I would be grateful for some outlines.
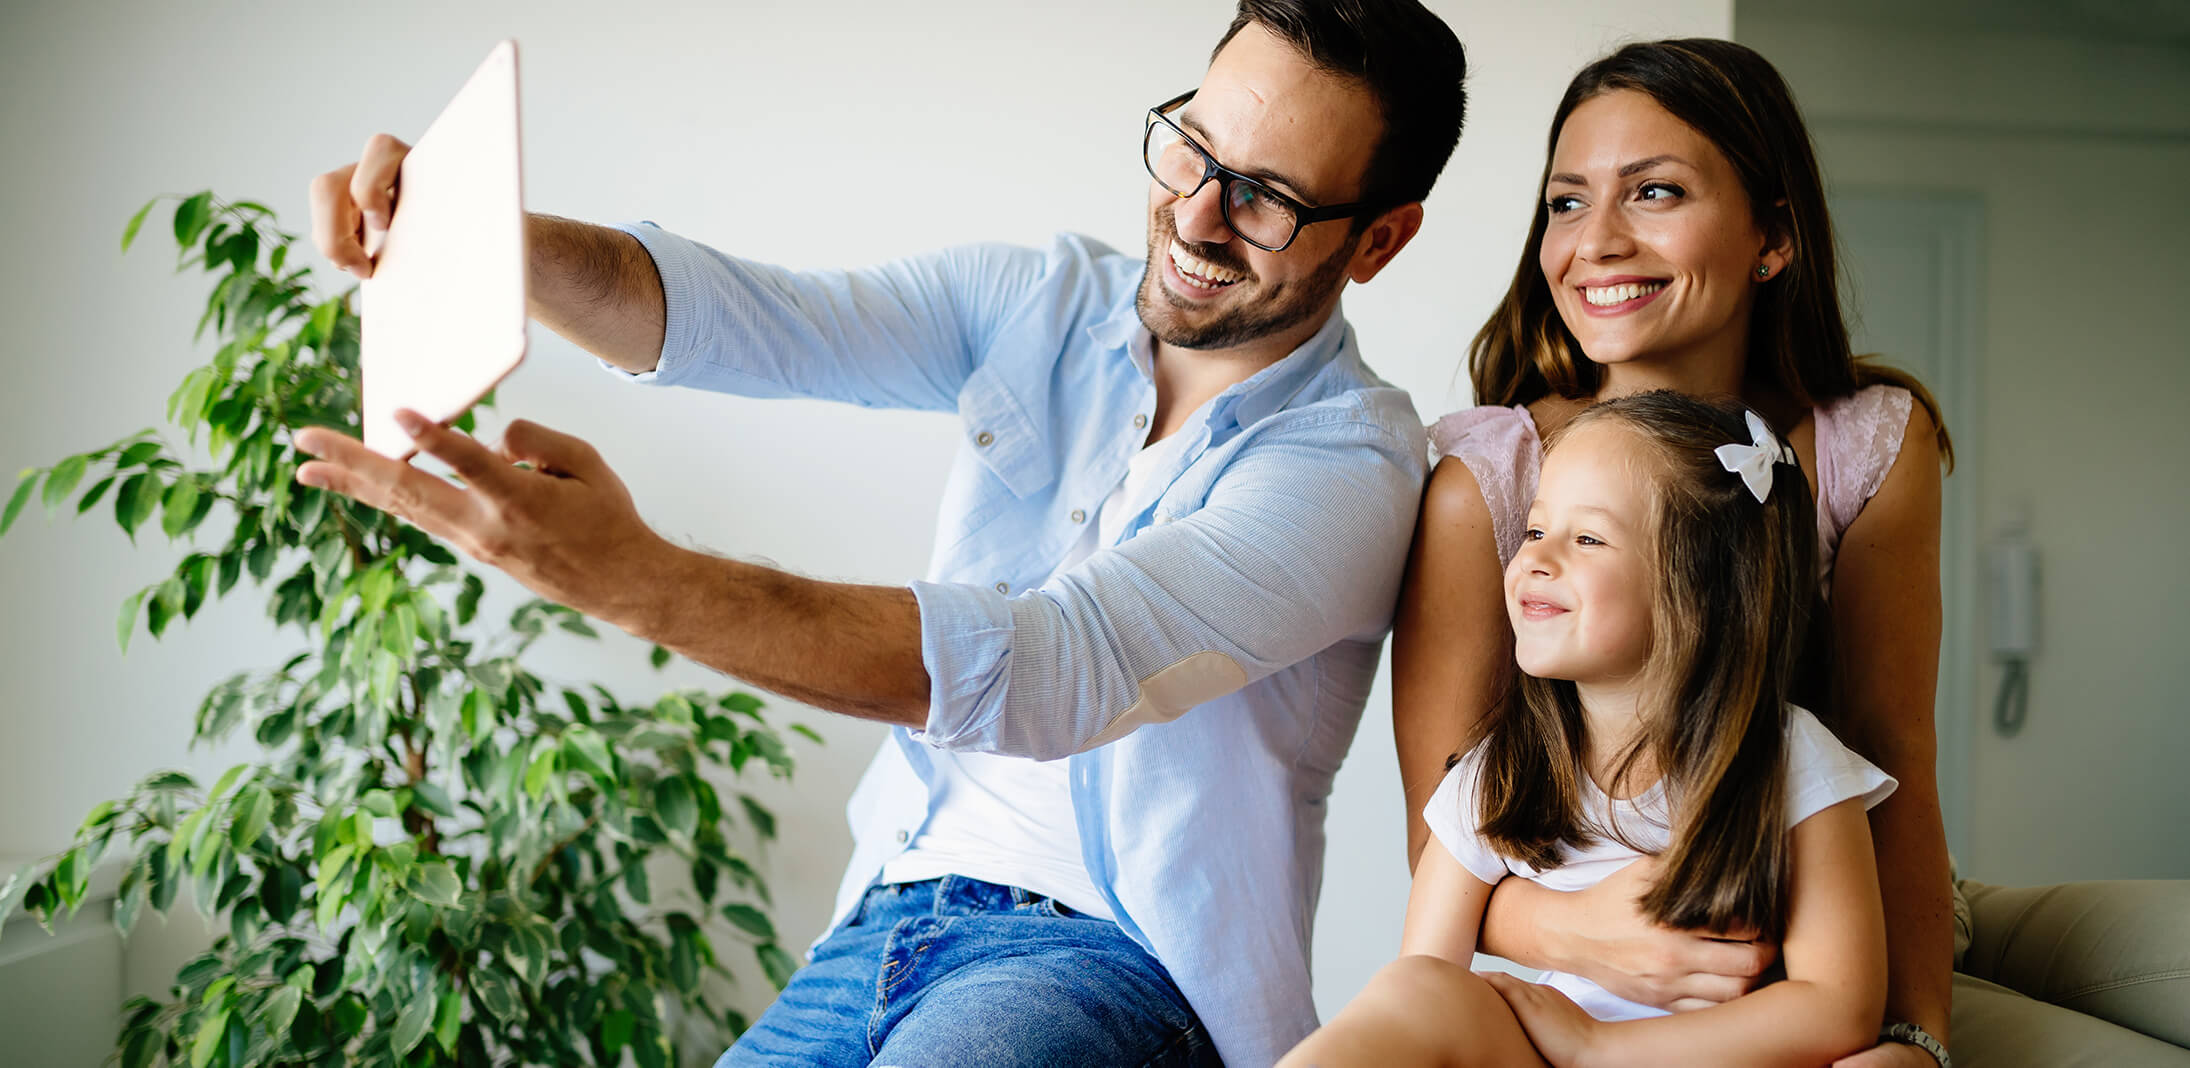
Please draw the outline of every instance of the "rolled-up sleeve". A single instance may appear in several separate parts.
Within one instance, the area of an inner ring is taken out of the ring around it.
[[[938,747],[1053,759],[1100,746],[1150,723],[1166,722],[1348,639],[1379,640],[1389,625],[1425,474],[1425,442],[1336,405],[1281,417],[1289,424],[1238,451],[1199,509],[1170,522],[1160,522],[1017,597],[970,584],[915,583],[932,698],[923,738]]]
[[[807,397],[881,408],[951,411],[962,386],[982,360],[997,327],[1039,282],[1054,258],[1032,249],[996,244],[960,246],[857,270],[795,271],[734,257],[646,223],[618,226],[642,243],[660,274],[665,300],[665,339],[655,370],[634,375],[603,363],[608,370],[630,380],[660,385],[683,385],[754,397]]]

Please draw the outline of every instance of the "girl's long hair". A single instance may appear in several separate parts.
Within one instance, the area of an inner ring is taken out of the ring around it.
[[[1772,489],[1762,503],[1714,455],[1718,445],[1751,442],[1741,409],[1664,390],[1602,402],[1577,415],[1551,443],[1578,425],[1610,420],[1631,431],[1653,491],[1651,628],[1640,733],[1615,766],[1608,790],[1625,787],[1639,758],[1658,770],[1673,822],[1660,879],[1640,901],[1644,913],[1670,928],[1715,930],[1754,927],[1773,939],[1783,930],[1788,872],[1784,755],[1789,695],[1803,655],[1806,633],[1819,613],[1814,508],[1799,464],[1776,464]],[[1567,850],[1623,834],[1584,807],[1586,724],[1574,682],[1521,675],[1480,727],[1485,760],[1478,786],[1479,832],[1498,852],[1544,869],[1560,866]]]
[[[1737,172],[1761,230],[1791,242],[1789,266],[1768,283],[1758,286],[1750,323],[1746,376],[1805,410],[1877,383],[1907,388],[1933,419],[1943,461],[1952,469],[1952,446],[1935,400],[1919,380],[1906,372],[1852,354],[1839,300],[1835,240],[1811,140],[1788,86],[1768,61],[1746,46],[1718,39],[1676,39],[1630,44],[1582,69],[1571,82],[1555,113],[1547,144],[1545,169],[1533,194],[1533,220],[1509,291],[1470,345],[1469,371],[1476,404],[1522,405],[1554,393],[1574,400],[1596,395],[1603,369],[1588,359],[1558,313],[1538,257],[1550,215],[1542,194],[1561,131],[1573,109],[1596,96],[1621,89],[1642,92],[1714,144]]]

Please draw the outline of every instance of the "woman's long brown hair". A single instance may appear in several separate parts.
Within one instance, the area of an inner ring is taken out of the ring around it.
[[[1777,464],[1772,492],[1761,503],[1716,459],[1717,446],[1751,441],[1741,409],[1667,390],[1609,400],[1579,413],[1553,439],[1590,422],[1613,421],[1633,434],[1640,469],[1651,481],[1652,616],[1641,729],[1611,774],[1610,789],[1625,787],[1639,760],[1658,770],[1673,822],[1660,878],[1640,902],[1643,912],[1666,927],[1712,930],[1755,928],[1774,939],[1783,931],[1788,871],[1784,759],[1789,695],[1802,659],[1806,631],[1819,611],[1814,509],[1799,465]],[[1481,727],[1485,761],[1478,786],[1479,832],[1496,851],[1542,868],[1559,867],[1569,849],[1624,835],[1583,805],[1587,725],[1574,682],[1522,675]]]
[[[1556,110],[1547,143],[1545,168],[1535,191],[1533,221],[1509,291],[1470,345],[1470,376],[1476,404],[1523,405],[1554,393],[1573,400],[1594,397],[1601,383],[1602,367],[1588,360],[1556,309],[1538,255],[1550,215],[1541,195],[1562,128],[1575,107],[1599,95],[1621,89],[1642,92],[1713,143],[1737,172],[1760,228],[1792,245],[1788,267],[1758,290],[1750,324],[1747,377],[1805,410],[1877,383],[1909,389],[1933,420],[1942,457],[1951,470],[1952,446],[1936,402],[1920,381],[1904,371],[1853,355],[1839,300],[1835,241],[1812,143],[1790,91],[1776,69],[1755,50],[1718,39],[1675,39],[1631,44],[1587,66],[1575,76]]]

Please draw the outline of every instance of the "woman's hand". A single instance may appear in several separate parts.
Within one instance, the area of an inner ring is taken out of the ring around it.
[[[1834,1062],[1831,1068],[1938,1068],[1933,1056],[1919,1047],[1899,1042],[1887,1042]]]
[[[1547,891],[1535,910],[1550,968],[1586,977],[1620,998],[1677,1012],[1703,1008],[1730,1001],[1751,990],[1757,978],[1778,958],[1778,945],[1757,939],[1756,932],[1725,932],[1718,936],[1665,928],[1641,913],[1636,904],[1658,876],[1658,859],[1645,856],[1611,875],[1594,887],[1570,893]]]
[[[1602,1036],[1603,1025],[1557,989],[1498,972],[1480,973],[1507,1003],[1539,1054],[1556,1068],[1574,1068],[1587,1062],[1589,1052]]]

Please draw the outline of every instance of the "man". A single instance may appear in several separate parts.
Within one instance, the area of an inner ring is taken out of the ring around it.
[[[1365,368],[1337,306],[1346,282],[1369,282],[1409,241],[1460,129],[1464,56],[1450,29],[1412,0],[1244,0],[1199,89],[1151,110],[1143,148],[1152,179],[1146,262],[1068,236],[1044,250],[968,246],[860,272],[794,273],[732,258],[644,225],[610,230],[541,216],[530,221],[532,315],[639,380],[960,413],[965,434],[943,505],[930,579],[902,589],[818,582],[677,548],[645,528],[622,485],[582,441],[514,422],[499,453],[413,418],[405,429],[465,478],[463,490],[316,430],[299,439],[317,457],[298,477],[403,515],[544,594],[743,679],[821,708],[896,724],[849,805],[856,841],[830,933],[722,1064],[1268,1064],[1314,1026],[1307,957],[1321,867],[1324,799],[1360,717],[1388,625],[1425,470],[1425,440],[1411,403]],[[402,144],[381,137],[358,163],[314,185],[315,239],[336,264],[369,274],[358,233],[385,220]]]

